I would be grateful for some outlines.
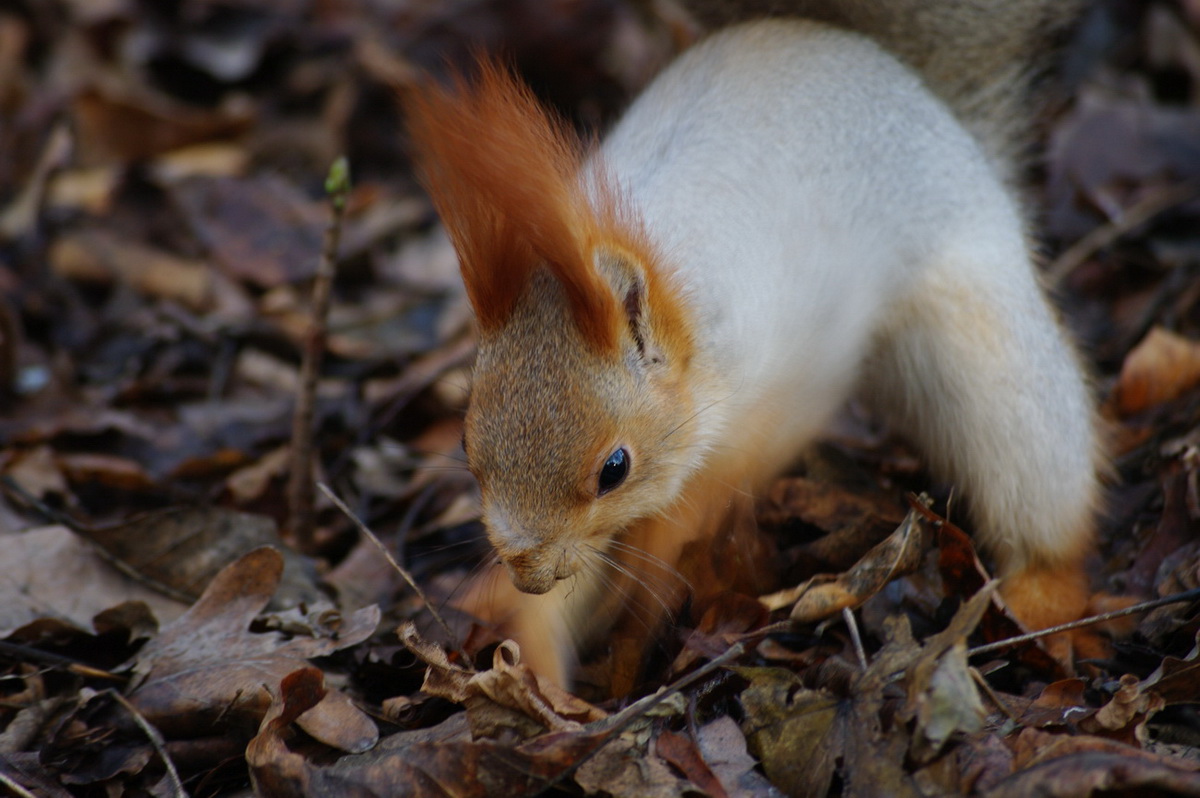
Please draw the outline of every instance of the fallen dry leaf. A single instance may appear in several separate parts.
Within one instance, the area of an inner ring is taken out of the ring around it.
[[[306,666],[309,658],[325,656],[366,639],[375,629],[381,616],[377,606],[366,607],[332,625],[323,637],[290,637],[249,631],[250,622],[264,609],[278,587],[283,569],[283,557],[272,548],[259,548],[221,570],[191,609],[147,644],[131,664],[136,677],[129,700],[168,737],[199,736],[219,727],[235,731],[256,727],[273,700],[271,692],[284,676]],[[363,751],[375,744],[378,734],[374,724],[363,712],[350,708],[348,697],[335,691],[327,691],[320,703],[297,721],[302,728],[321,741],[345,751]]]
[[[313,787],[311,775],[312,768],[303,754],[293,753],[288,747],[284,738],[287,727],[305,713],[316,707],[326,696],[323,675],[319,669],[307,667],[285,675],[280,683],[278,693],[264,715],[258,733],[249,743],[246,750],[246,757],[256,794],[276,796],[300,796]]]
[[[845,795],[860,798],[882,794],[915,798],[923,793],[904,763],[911,741],[903,726],[893,726],[885,733],[883,716],[885,688],[898,673],[911,666],[920,655],[920,648],[914,640],[906,618],[900,616],[885,623],[886,642],[862,675],[852,686],[854,698],[840,773],[845,783]]]
[[[215,138],[230,138],[243,133],[253,121],[252,113],[244,106],[214,111],[194,110],[172,101],[160,94],[146,91],[134,91],[125,96],[100,86],[92,86],[78,93],[72,109],[74,122],[78,127],[83,163],[87,165],[103,164],[112,160],[125,161],[144,160],[171,150]]]
[[[775,795],[777,791],[757,769],[757,761],[748,752],[745,737],[732,717],[725,715],[702,726],[697,733],[697,743],[704,761],[720,781],[727,793],[748,798],[764,798]]]
[[[1142,760],[1124,753],[1111,752],[1085,752],[1065,756],[1019,771],[982,794],[981,798],[1028,798],[1035,795],[1044,798],[1091,798],[1096,795],[1113,794],[1149,796],[1180,796],[1200,794],[1200,774],[1167,762]]]
[[[784,669],[738,669],[751,684],[740,696],[747,716],[742,726],[753,752],[760,758],[770,781],[790,795],[827,795],[835,772],[845,781],[847,795],[922,795],[904,764],[910,755],[916,762],[930,762],[953,737],[980,731],[985,712],[966,663],[966,640],[991,602],[996,585],[992,582],[958,610],[947,629],[918,645],[903,617],[887,622],[888,641],[864,670],[854,675],[846,698],[825,690],[807,689],[796,675]],[[911,736],[894,727],[884,734],[884,689],[899,681],[908,697],[896,717],[916,720]]]
[[[194,177],[171,183],[168,189],[178,203],[197,238],[203,242],[225,273],[234,278],[267,288],[311,277],[316,267],[325,216],[321,207],[304,196],[291,184],[273,176],[265,175],[252,178]]]
[[[736,592],[725,592],[713,596],[706,604],[695,629],[690,632],[685,640],[683,649],[671,665],[670,673],[676,675],[681,674],[689,670],[702,659],[711,659],[719,656],[748,632],[761,627],[769,621],[769,615],[760,601]]]
[[[154,749],[140,729],[120,722],[119,716],[122,711],[113,695],[108,692],[85,691],[78,702],[55,724],[53,733],[42,753],[43,762],[55,764],[66,772],[64,782],[69,785],[84,785],[100,788],[124,776],[140,774],[155,758]]]
[[[95,548],[63,526],[49,526],[0,535],[0,560],[6,564],[0,571],[0,637],[6,637],[15,630],[43,618],[62,619],[83,630],[91,630],[97,612],[131,601],[143,602],[161,623],[171,622],[184,613],[186,605],[125,577],[96,552]]]
[[[342,757],[334,764],[323,768],[287,747],[287,726],[300,721],[323,701],[324,689],[321,671],[308,667],[287,676],[247,751],[247,760],[259,795],[390,795],[405,798],[433,798],[537,795],[607,737],[577,733],[553,733],[516,747],[489,740],[471,741],[468,736],[464,715],[460,712],[434,728],[392,734],[367,753]]]
[[[903,682],[907,693],[907,700],[900,714],[903,719],[915,718],[911,754],[915,762],[927,763],[940,754],[951,736],[973,734],[982,728],[985,714],[978,688],[970,672],[967,660],[967,640],[991,605],[998,583],[992,582],[986,585],[958,610],[946,629],[930,637],[924,642],[920,656],[907,668]]]
[[[1040,783],[1046,785],[1035,795],[1092,797],[1097,790],[1145,787],[1149,792],[1131,792],[1138,795],[1155,795],[1154,788],[1164,789],[1163,795],[1196,795],[1200,789],[1200,765],[1143,751],[1137,748],[1105,738],[1082,734],[1060,734],[1025,728],[1012,744],[1017,770],[1009,777],[1000,781],[993,789],[996,796],[1029,795],[1018,791]]]
[[[41,445],[19,452],[5,463],[3,469],[5,475],[16,483],[26,493],[35,498],[44,499],[50,494],[65,498],[70,496],[70,490],[60,460],[50,446]]]
[[[944,519],[939,519],[937,533],[938,557],[937,565],[945,595],[965,600],[979,592],[988,581],[989,575],[982,563],[969,536],[954,524]],[[1022,634],[1026,631],[1005,609],[999,596],[993,592],[992,600],[979,623],[979,631],[986,642],[1005,640]],[[1032,642],[1005,650],[1005,655],[1041,673],[1060,675],[1062,667],[1038,642]]]
[[[1020,716],[1020,721],[1023,726],[1040,728],[1055,727],[1064,727],[1070,724],[1072,716],[1080,713],[1081,709],[1089,706],[1085,696],[1087,688],[1086,682],[1078,677],[1056,681],[1046,685]]]
[[[608,743],[580,767],[574,777],[576,783],[589,795],[607,795],[613,798],[683,798],[696,792],[696,788],[688,778],[681,778],[668,762],[658,756],[650,756],[645,745],[640,745],[625,735]]]
[[[969,736],[954,754],[959,773],[959,793],[972,794],[989,790],[1013,772],[1013,753],[997,733]]]
[[[892,529],[904,520],[904,509],[889,498],[848,489],[844,486],[802,477],[795,477],[777,480],[756,507],[756,517],[763,525],[779,525],[801,521],[814,525],[828,533],[835,533],[848,527],[883,523]]]
[[[492,669],[476,672],[451,664],[442,648],[421,639],[411,621],[398,631],[403,644],[429,666],[422,689],[425,693],[465,704],[474,737],[493,737],[510,736],[505,732],[514,731],[521,740],[543,731],[579,732],[585,724],[607,718],[607,713],[538,676],[519,661],[519,649],[513,641],[503,641],[494,653]]]
[[[700,788],[711,798],[728,798],[728,794],[703,757],[697,745],[689,738],[668,730],[656,737],[655,750],[656,754],[686,776],[691,783]]]
[[[756,517],[761,526],[790,529],[800,524],[808,525],[825,533],[815,539],[802,545],[799,563],[805,576],[819,571],[834,572],[848,569],[870,549],[891,534],[904,520],[905,510],[890,495],[866,494],[832,482],[801,477],[778,480],[756,505]]]
[[[1180,463],[1174,463],[1166,468],[1160,478],[1163,496],[1161,517],[1141,546],[1136,558],[1129,568],[1128,581],[1130,591],[1143,594],[1156,592],[1160,597],[1186,588],[1169,572],[1162,568],[1167,557],[1185,558],[1188,544],[1195,545],[1194,486],[1195,473]],[[1148,639],[1156,640],[1173,631],[1171,617],[1186,613],[1186,607],[1167,606],[1151,612],[1145,619]],[[1192,580],[1185,578],[1184,583]]]
[[[892,580],[916,570],[932,536],[932,526],[925,517],[913,510],[888,538],[874,547],[846,572],[833,576],[818,576],[795,588],[762,598],[764,605],[773,610],[795,602],[789,616],[794,623],[812,623],[831,617],[846,608],[857,608]]]
[[[1120,416],[1128,417],[1181,396],[1200,382],[1200,343],[1160,327],[1154,327],[1126,358],[1112,396],[1111,402]]]
[[[200,261],[185,259],[102,229],[83,229],[58,239],[48,254],[49,265],[60,275],[90,283],[124,283],[150,296],[178,302],[196,311],[206,310],[212,303],[213,279],[211,269]]]
[[[132,492],[152,490],[156,483],[139,463],[128,458],[92,453],[69,453],[58,456],[58,463],[63,473],[72,484],[88,484]]]
[[[1126,674],[1120,678],[1120,686],[1107,703],[1088,717],[1081,718],[1077,723],[1081,731],[1136,745],[1144,745],[1150,737],[1144,725],[1167,704],[1160,694],[1146,688],[1133,674]]]
[[[1168,705],[1183,703],[1193,703],[1200,692],[1200,633],[1196,633],[1196,643],[1185,658],[1165,657],[1159,667],[1142,682],[1143,688],[1154,692]]]
[[[264,546],[275,546],[284,562],[282,594],[291,602],[316,600],[321,595],[315,584],[313,563],[282,544],[272,519],[263,516],[233,511],[214,505],[191,505],[164,509],[136,515],[119,524],[77,530],[79,534],[99,547],[111,561],[149,586],[157,586],[175,595],[190,599],[197,598],[221,570],[248,552]]]
[[[56,174],[49,184],[47,202],[60,211],[81,209],[98,216],[105,215],[111,208],[115,189],[119,186],[121,172],[117,167],[109,165],[89,168],[64,169]]]
[[[751,684],[740,696],[746,716],[742,726],[751,753],[761,761],[769,781],[789,795],[826,795],[847,744],[847,735],[854,734],[848,702],[826,692],[805,689],[797,675],[785,669],[758,669],[741,668],[736,671]]]

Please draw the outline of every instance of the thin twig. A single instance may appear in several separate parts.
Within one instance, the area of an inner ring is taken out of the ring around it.
[[[1154,217],[1174,207],[1200,195],[1200,186],[1189,182],[1154,192],[1125,209],[1113,221],[1092,230],[1077,241],[1055,259],[1046,272],[1050,285],[1058,285],[1087,259]]]
[[[854,648],[862,669],[864,672],[868,669],[869,663],[853,611],[847,607],[842,610],[843,619],[849,631]]]
[[[16,662],[37,662],[48,666],[62,669],[82,677],[100,679],[118,682],[125,682],[127,677],[87,665],[69,657],[5,641],[0,641],[0,656],[12,657]]]
[[[1010,707],[1001,698],[987,681],[977,668],[968,665],[968,670],[977,687],[981,690],[996,707],[1011,720],[1015,722],[1018,718]]]
[[[12,240],[30,237],[36,233],[43,219],[45,206],[49,197],[51,183],[54,177],[70,163],[75,147],[75,137],[67,121],[59,121],[48,137],[30,177],[20,195],[0,213],[0,238]]]
[[[349,169],[345,157],[340,157],[331,166],[325,187],[331,206],[332,214],[325,232],[324,246],[314,279],[310,324],[305,338],[302,365],[293,419],[290,476],[288,488],[289,524],[290,535],[297,549],[306,554],[313,554],[315,519],[313,484],[314,470],[313,437],[317,385],[327,337],[327,320],[331,299],[332,287],[336,274],[337,255],[347,195],[350,189]]]
[[[581,756],[567,768],[529,794],[533,796],[541,794],[568,778],[593,757],[612,739],[669,697],[679,692],[745,653],[745,646],[739,642],[731,646],[724,652],[696,670],[681,677],[669,685],[635,702],[619,712],[595,724],[592,728],[594,733],[606,735],[594,748]]]
[[[9,475],[0,475],[0,492],[13,497],[42,516],[44,520],[61,525],[79,537],[98,556],[118,571],[148,589],[185,604],[192,604],[197,598],[139,572],[138,567],[111,553],[100,541],[100,534],[122,525],[124,522],[100,526],[86,524],[48,505],[30,493],[18,482]]]
[[[1200,599],[1200,588],[1193,589],[1161,598],[1140,603],[1122,609],[1088,617],[1082,619],[975,647],[968,651],[969,656],[987,653],[1063,632],[1147,611],[1162,606]]]
[[[357,515],[324,483],[316,483],[319,488],[358,528],[362,533],[368,537],[419,598],[446,634],[449,640],[453,641],[456,650],[462,660],[464,667],[473,671],[472,661],[460,644],[457,637],[407,569],[400,565],[388,549]]]
[[[677,693],[745,653],[745,646],[740,642],[734,644],[721,654],[690,673],[686,674],[662,689],[640,699],[601,723],[608,731],[620,731],[638,717],[645,714],[673,694]]]
[[[2,772],[0,772],[0,784],[11,790],[14,794],[20,798],[37,798],[37,796],[27,790],[21,785]]]
[[[165,742],[158,730],[148,722],[140,712],[124,697],[114,690],[108,690],[107,693],[123,706],[146,735],[160,757],[167,771],[173,790],[172,794],[177,798],[189,798],[183,786],[176,768],[165,750]]]
[[[19,315],[14,307],[6,298],[0,297],[0,404],[7,402],[19,393],[19,355],[23,338],[23,330]]]

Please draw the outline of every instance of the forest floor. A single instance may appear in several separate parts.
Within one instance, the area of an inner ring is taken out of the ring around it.
[[[911,451],[852,408],[815,455],[758,501],[754,580],[717,571],[649,647],[617,635],[587,654],[574,695],[537,682],[508,645],[446,604],[488,553],[460,443],[474,337],[454,254],[412,172],[395,91],[468,60],[476,47],[505,52],[542,98],[584,131],[602,130],[688,36],[679,19],[616,0],[444,0],[437,2],[190,0],[17,0],[0,10],[0,793],[17,796],[190,795],[687,795],[1200,795],[1200,617],[1196,600],[1168,604],[1131,620],[1109,653],[1066,672],[1035,643],[971,653],[972,648],[1016,634],[947,499]],[[1045,157],[1033,176],[1041,266],[1094,377],[1113,461],[1094,572],[1097,590],[1149,600],[1200,587],[1200,4],[1193,0],[1115,0],[1097,5],[1065,48],[1064,97],[1045,121]],[[323,182],[340,154],[352,167],[323,346],[309,335],[330,209]],[[758,594],[805,583],[836,595],[823,623],[791,621],[787,596],[763,603]],[[288,486],[299,462],[348,507],[317,491],[311,514]],[[308,402],[314,444],[293,446],[293,413]],[[317,349],[324,354],[314,392],[305,395],[302,362]],[[398,563],[387,559],[359,524],[371,528]]]

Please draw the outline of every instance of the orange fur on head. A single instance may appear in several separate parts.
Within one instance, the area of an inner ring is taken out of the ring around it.
[[[574,318],[585,340],[598,351],[614,350],[624,314],[593,265],[593,252],[607,223],[616,223],[616,213],[594,211],[578,178],[584,152],[576,136],[547,114],[528,88],[503,67],[481,58],[476,83],[471,87],[460,77],[450,89],[428,85],[403,97],[422,178],[457,250],[468,296],[483,332],[496,332],[505,323],[534,270],[543,265],[553,273],[565,289]]]

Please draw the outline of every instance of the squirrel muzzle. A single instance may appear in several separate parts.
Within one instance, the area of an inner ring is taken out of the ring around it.
[[[498,552],[515,587],[522,592],[533,594],[543,594],[548,592],[560,581],[574,575],[579,569],[579,564],[576,558],[570,557],[562,547],[553,545],[544,545],[517,553]]]

